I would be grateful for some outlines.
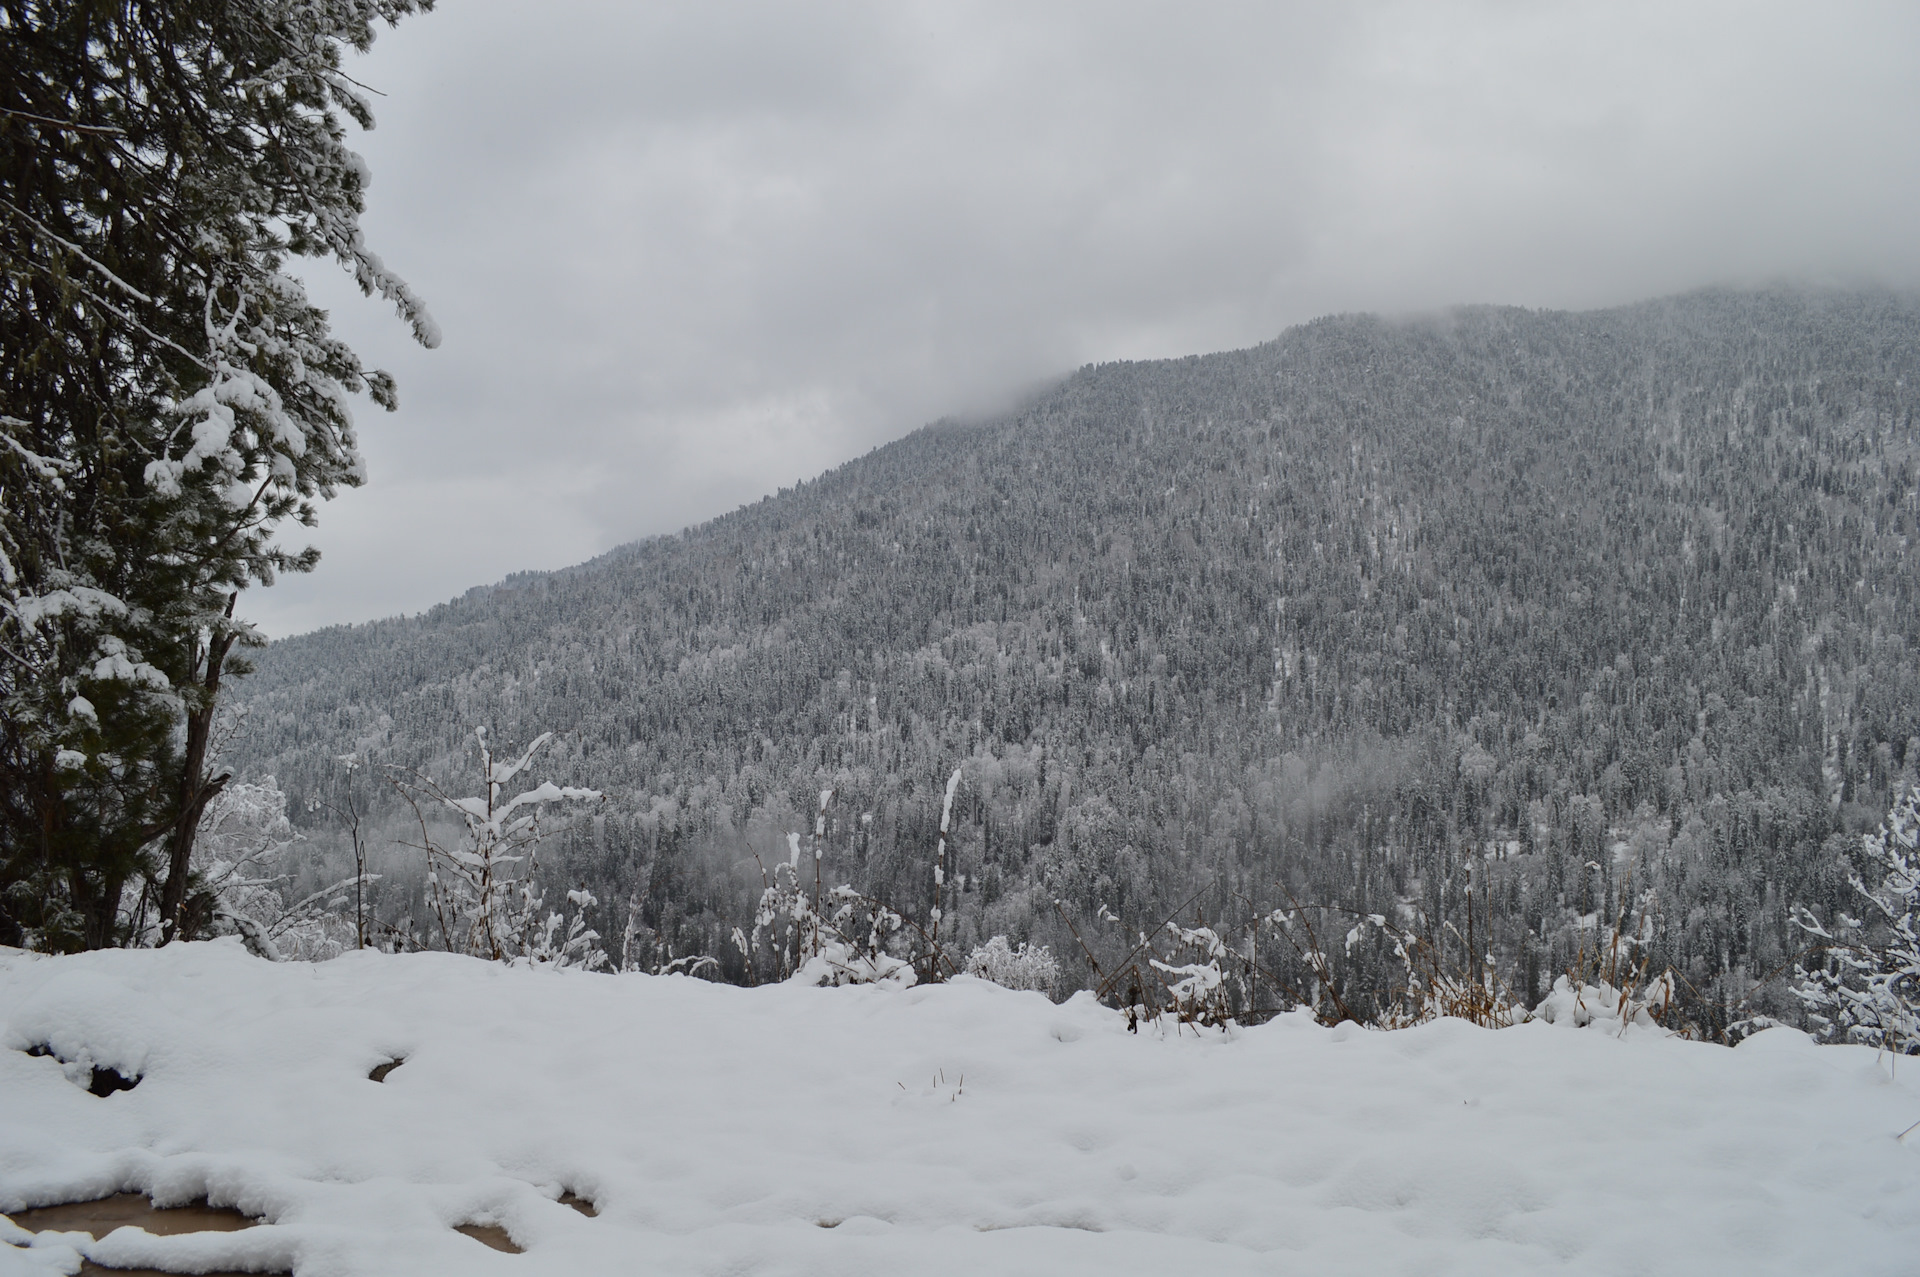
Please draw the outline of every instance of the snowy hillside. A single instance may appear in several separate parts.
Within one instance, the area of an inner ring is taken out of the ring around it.
[[[827,874],[918,918],[928,911],[943,785],[963,767],[949,848],[966,886],[941,906],[962,948],[1000,934],[1067,952],[1104,908],[1147,930],[1203,888],[1210,919],[1306,899],[1391,916],[1405,905],[1464,929],[1466,884],[1481,890],[1497,968],[1529,1006],[1583,952],[1590,917],[1638,901],[1655,961],[1685,977],[1688,1016],[1717,1030],[1755,1008],[1786,1019],[1799,1011],[1781,987],[1757,988],[1798,951],[1791,906],[1846,903],[1845,852],[1920,775],[1920,583],[1910,546],[1920,537],[1920,303],[1891,295],[1714,292],[1583,314],[1474,307],[1423,323],[1329,316],[1245,352],[1086,368],[1003,420],[925,430],[731,516],[558,573],[518,578],[417,616],[275,642],[233,694],[252,710],[225,763],[251,781],[274,776],[307,843],[284,867],[304,895],[355,872],[338,809],[359,801],[382,879],[369,890],[381,926],[418,933],[429,910],[411,810],[381,779],[390,765],[465,784],[476,726],[517,747],[553,731],[543,775],[607,793],[604,809],[543,852],[550,895],[585,886],[602,902],[589,923],[607,936],[630,932],[638,963],[702,953],[748,981],[732,929],[751,930],[761,874],[831,789],[822,838]],[[1380,984],[1374,953],[1338,973],[1361,988]]]
[[[1453,1020],[1393,1033],[1317,1026],[1303,1013],[1232,1033],[1129,1034],[1121,1017],[1083,995],[1061,1006],[972,979],[913,989],[737,988],[678,978],[520,970],[442,954],[353,954],[320,965],[269,964],[227,941],[52,958],[0,951],[0,1207],[10,1211],[137,1190],[168,1206],[205,1197],[267,1221],[237,1232],[161,1237],[124,1229],[86,1247],[101,1264],[333,1274],[820,1273],[1646,1273],[1911,1274],[1920,1250],[1920,1131],[1920,1067],[1897,1074],[1868,1048],[1817,1047],[1792,1029],[1767,1030],[1730,1051],[1601,1021],[1484,1031]],[[0,1273],[72,1271],[79,1256],[45,1232],[28,1249],[0,1248]],[[501,1224],[524,1254],[504,1254],[452,1230],[461,1223]],[[141,1080],[102,1097],[84,1089],[95,1066]],[[596,1216],[560,1204],[563,1191],[592,1203]]]

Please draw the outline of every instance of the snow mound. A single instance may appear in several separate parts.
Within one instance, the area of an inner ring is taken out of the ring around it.
[[[1920,1064],[1890,1073],[1889,1058],[1772,1028],[1734,1050],[1679,1041],[1616,1019],[1607,1033],[1532,1023],[1494,1033],[1451,1020],[1385,1034],[1288,1015],[1257,1029],[1129,1035],[1123,1019],[1082,995],[1062,1005],[968,977],[937,986],[739,989],[678,977],[525,970],[450,955],[353,953],[322,964],[270,964],[218,942],[60,958],[0,954],[0,1211],[142,1191],[162,1206],[203,1199],[268,1221],[236,1232],[156,1236],[125,1227],[100,1240],[42,1233],[32,1248],[0,1247],[0,1272],[72,1272],[81,1255],[111,1265],[355,1275],[799,1274],[1542,1273],[1912,1274],[1920,1247],[1920,1131]],[[71,1079],[64,1057],[139,1075],[136,1088],[98,1097]],[[525,1253],[501,1253],[453,1229],[497,1224]],[[593,1203],[595,1216],[561,1202],[563,1192]]]

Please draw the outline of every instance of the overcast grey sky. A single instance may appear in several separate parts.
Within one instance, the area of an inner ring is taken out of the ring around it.
[[[242,601],[269,635],[414,611],[520,569],[562,567],[630,540],[709,519],[945,415],[987,412],[1080,363],[1244,347],[1328,311],[1417,310],[1477,300],[1578,309],[1725,282],[1920,282],[1920,5],[1565,4],[633,3],[628,0],[443,0],[439,11],[409,20],[348,69],[380,90],[378,131],[356,139],[375,175],[365,225],[371,243],[427,297],[446,337],[433,353],[410,347],[404,325],[331,274],[309,280],[343,336],[401,379],[401,412],[358,411],[371,482],[326,506],[317,533],[323,564]]]

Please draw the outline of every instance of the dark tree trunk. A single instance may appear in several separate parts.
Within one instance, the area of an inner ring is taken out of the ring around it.
[[[207,755],[225,660],[236,638],[231,628],[222,625],[209,634],[199,697],[187,716],[186,748],[181,771],[177,814],[168,841],[168,873],[159,903],[163,943],[173,940],[180,930],[181,913],[189,884],[191,858],[202,812],[230,779],[230,772],[211,779],[206,776]],[[224,618],[230,621],[238,593],[229,595]]]
[[[82,943],[88,950],[114,947],[122,942],[118,927],[119,906],[124,891],[125,879],[116,875],[103,881],[86,881],[86,875],[76,874],[73,881],[74,903],[83,916]]]

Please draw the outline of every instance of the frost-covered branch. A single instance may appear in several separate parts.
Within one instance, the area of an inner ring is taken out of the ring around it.
[[[507,787],[531,766],[537,753],[553,739],[550,732],[537,737],[516,759],[496,760],[486,727],[474,729],[483,793],[475,797],[451,793],[433,779],[418,771],[397,774],[393,783],[412,803],[422,833],[418,847],[426,857],[428,888],[447,948],[498,961],[525,959],[542,965],[599,967],[607,960],[598,947],[599,935],[585,928],[585,911],[597,903],[588,892],[568,892],[575,911],[571,924],[563,924],[560,913],[543,914],[544,900],[538,881],[538,846],[548,832],[541,823],[549,806],[600,801],[601,791],[543,782],[504,798]],[[419,803],[420,799],[458,817],[467,832],[464,845],[445,846],[432,838]]]
[[[1795,991],[1826,1037],[1861,1042],[1901,1054],[1920,1053],[1920,852],[1920,786],[1908,791],[1887,815],[1879,830],[1862,837],[1861,854],[1867,873],[1849,872],[1850,887],[1866,903],[1866,917],[1855,917],[1837,909],[1828,925],[1805,905],[1794,906],[1792,922],[1816,942],[1817,963],[1797,966]]]

